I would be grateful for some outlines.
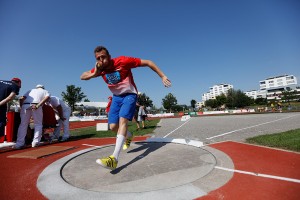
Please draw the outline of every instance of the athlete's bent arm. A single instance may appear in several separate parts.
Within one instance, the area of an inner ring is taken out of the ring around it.
[[[95,67],[94,71],[92,74],[91,70],[84,72],[83,73],[80,77],[81,80],[88,80],[92,78],[95,78],[96,76],[101,70],[98,64],[96,64]]]
[[[141,66],[147,66],[153,70],[155,72],[162,78],[162,81],[165,86],[165,87],[169,87],[171,86],[171,82],[167,77],[160,69],[155,63],[150,60],[141,60]]]

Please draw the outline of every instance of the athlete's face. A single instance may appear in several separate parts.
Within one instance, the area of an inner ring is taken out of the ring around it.
[[[110,60],[110,56],[108,55],[107,54],[105,50],[101,50],[103,51],[97,52],[95,53],[95,57],[97,61],[98,64],[104,68],[107,68],[109,65]]]

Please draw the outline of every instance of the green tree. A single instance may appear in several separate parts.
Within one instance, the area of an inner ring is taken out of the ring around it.
[[[222,95],[216,96],[216,99],[210,99],[206,101],[205,102],[205,106],[213,108],[219,108],[224,105],[226,104],[227,100],[227,98],[225,94],[220,94]]]
[[[226,107],[233,108],[235,107],[235,103],[236,95],[235,95],[236,93],[234,89],[229,89],[227,92],[226,103]]]
[[[255,104],[260,105],[267,105],[267,98],[265,98],[259,97],[261,98],[257,98],[254,100]]]
[[[197,103],[196,100],[192,99],[191,102],[191,106],[193,109],[193,111],[195,111],[196,103]]]
[[[239,90],[237,90],[236,93],[236,103],[235,107],[242,108],[248,106],[249,106],[254,103],[254,100],[250,97],[247,96],[243,91]]]
[[[218,107],[218,103],[216,99],[210,99],[205,101],[205,105],[206,107],[217,108]]]
[[[138,95],[138,100],[137,100],[139,104],[144,106],[147,107],[152,107],[153,105],[153,101],[144,93],[142,93]]]
[[[226,95],[222,93],[221,95],[217,96],[216,95],[217,106],[220,107],[226,104],[227,100],[227,99]]]
[[[281,99],[286,102],[288,102],[299,99],[299,97],[297,95],[297,90],[293,90],[295,91],[282,91],[282,95]]]
[[[232,108],[236,108],[234,107],[241,108],[247,106],[249,106],[255,101],[249,97],[240,90],[229,89],[227,93],[227,95],[226,106]]]
[[[62,96],[64,101],[68,103],[72,110],[73,112],[75,109],[75,103],[83,101],[81,100],[87,96],[82,92],[81,91],[81,87],[75,87],[75,85],[66,85],[67,89],[66,92],[62,92],[61,95]]]
[[[174,112],[178,112],[182,111],[187,110],[187,106],[185,105],[175,105],[173,106],[172,107],[172,111]]]
[[[170,112],[171,112],[171,110],[176,104],[177,106],[177,100],[175,96],[172,95],[174,94],[169,93],[169,94],[165,96],[166,97],[162,99],[162,103],[164,108]]]
[[[86,99],[85,97],[84,102],[90,102],[90,101],[87,97]]]

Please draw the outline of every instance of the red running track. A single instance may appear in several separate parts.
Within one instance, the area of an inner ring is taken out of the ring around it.
[[[263,147],[241,143],[233,142],[224,142],[210,145],[208,145],[219,150],[227,154],[233,161],[236,170],[239,170],[288,178],[300,180],[300,154],[291,152]],[[300,183],[298,183],[282,180],[273,179],[269,178],[238,173],[235,172],[232,179],[222,187],[216,190],[211,192],[206,196],[198,199],[199,200],[221,199],[240,200],[265,200],[269,199],[276,200],[300,200]]]
[[[81,144],[87,144],[99,146],[103,145],[114,144],[115,142],[115,138],[95,138],[93,139],[84,139],[76,141],[71,141],[60,143],[59,142],[59,146],[74,146],[77,148],[63,152],[62,152],[38,159],[31,159],[9,158],[7,156],[14,154],[32,150],[32,148],[28,148],[20,150],[4,149],[0,150],[0,200],[42,200],[46,199],[39,191],[36,185],[38,177],[43,170],[49,165],[55,161],[61,158],[73,153],[90,147]],[[146,137],[135,137],[133,141],[142,141],[146,139]],[[57,143],[53,143],[53,145],[57,145]],[[44,148],[42,146],[37,148]]]
[[[42,200],[46,199],[38,190],[36,185],[39,174],[50,164],[57,160],[70,154],[90,147],[81,145],[85,143],[97,146],[111,144],[115,143],[115,138],[95,138],[93,139],[84,139],[76,141],[70,141],[58,144],[64,146],[74,146],[77,148],[39,159],[29,159],[7,158],[7,156],[25,151],[31,150],[31,148],[20,150],[0,150],[0,200],[23,199],[27,199]],[[209,145],[227,154],[232,160],[236,170],[240,170],[289,178],[300,180],[300,154],[268,148],[234,142],[225,142]],[[225,185],[211,192],[207,195],[197,200],[216,200],[220,199],[239,200],[262,200],[270,199],[275,200],[300,200],[300,183],[274,179],[238,173],[235,172],[232,179],[228,181]],[[143,141],[147,137],[135,137],[135,141]]]

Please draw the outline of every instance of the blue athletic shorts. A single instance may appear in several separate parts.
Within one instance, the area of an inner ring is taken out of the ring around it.
[[[127,119],[130,121],[131,121],[134,115],[136,105],[137,97],[137,96],[138,95],[129,93],[130,94],[118,95],[120,96],[114,95],[113,96],[112,101],[110,109],[108,116],[108,123],[111,124],[118,124],[119,122],[119,118],[122,117]]]

